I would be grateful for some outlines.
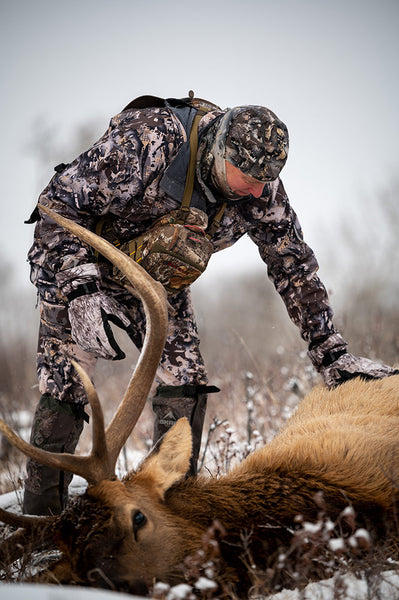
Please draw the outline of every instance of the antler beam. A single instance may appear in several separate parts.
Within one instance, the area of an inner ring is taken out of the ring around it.
[[[0,429],[12,444],[28,456],[47,466],[69,471],[82,476],[92,485],[104,479],[112,479],[115,475],[115,466],[119,453],[132,431],[143,409],[153,381],[162,353],[167,335],[168,315],[166,293],[162,285],[154,280],[147,272],[129,257],[101,237],[57,213],[45,206],[39,204],[39,209],[82,241],[90,245],[114,264],[126,277],[137,292],[144,306],[147,324],[145,337],[141,354],[124,396],[111,422],[105,432],[103,414],[98,397],[89,378],[78,364],[74,364],[84,384],[93,413],[93,447],[89,456],[78,456],[48,452],[30,445],[17,436],[1,419]]]

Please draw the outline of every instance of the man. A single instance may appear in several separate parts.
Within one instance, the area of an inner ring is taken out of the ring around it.
[[[279,175],[287,159],[288,135],[286,126],[269,109],[258,106],[246,106],[225,110],[208,104],[198,117],[199,144],[195,156],[195,178],[190,207],[202,216],[215,252],[231,245],[247,233],[258,247],[275,287],[284,300],[290,317],[299,327],[301,336],[309,345],[309,356],[329,387],[353,376],[382,377],[393,373],[393,369],[348,354],[346,342],[334,328],[331,309],[325,288],[316,274],[318,266],[313,253],[303,240],[299,222],[290,205]],[[32,282],[38,287],[41,313],[38,353],[39,388],[42,395],[35,415],[31,437],[32,443],[48,450],[74,452],[84,421],[85,393],[70,364],[69,357],[75,357],[92,376],[97,356],[114,360],[125,357],[113,336],[109,322],[124,328],[137,347],[141,347],[146,326],[141,305],[115,276],[111,266],[37,210],[31,221],[37,220],[34,243],[29,253]],[[145,98],[132,103],[112,120],[106,133],[90,149],[68,165],[61,165],[38,201],[88,228],[101,230],[101,234],[114,243],[125,243],[148,231],[159,218],[181,207],[190,155],[189,136],[198,106],[192,97],[182,101]],[[208,385],[207,374],[199,349],[199,340],[188,288],[169,295],[171,310],[168,337],[157,375],[159,385],[152,402],[155,415],[154,442],[181,416],[186,416],[192,425],[194,442],[192,469],[195,473],[208,392],[217,391]],[[70,476],[37,464],[29,460],[23,511],[35,514],[58,513],[65,504]]]

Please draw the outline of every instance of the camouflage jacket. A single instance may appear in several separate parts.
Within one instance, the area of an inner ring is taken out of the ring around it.
[[[179,153],[187,142],[186,132],[181,122],[169,108],[149,108],[124,111],[112,118],[106,133],[89,149],[55,175],[40,196],[39,202],[93,230],[101,217],[106,216],[110,226],[108,237],[127,241],[148,230],[156,219],[180,206],[184,183],[177,181],[174,187],[165,184],[167,169],[177,161]],[[246,233],[258,246],[260,254],[268,269],[268,274],[285,303],[290,317],[300,329],[303,339],[309,341],[333,333],[332,314],[325,288],[317,275],[318,265],[313,252],[304,241],[297,217],[290,204],[280,179],[266,185],[261,198],[228,203],[222,221],[212,240],[216,252],[232,245]],[[96,266],[92,250],[43,216],[36,225],[34,241],[28,255],[31,266],[31,279],[44,297],[56,295],[57,279],[61,275],[72,277],[101,278],[101,270]],[[196,194],[211,221],[222,198],[214,199],[209,189],[196,181]],[[200,131],[221,114],[216,110],[204,116],[200,123]]]

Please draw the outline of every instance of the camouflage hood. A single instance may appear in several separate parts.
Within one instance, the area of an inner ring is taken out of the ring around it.
[[[288,130],[284,123],[269,109],[259,106],[242,106],[228,110],[221,118],[214,122],[202,138],[200,146],[200,173],[202,180],[221,192],[224,197],[234,200],[239,198],[229,187],[226,179],[225,166],[225,159],[246,174],[260,181],[269,182],[277,178],[287,159],[288,151]]]

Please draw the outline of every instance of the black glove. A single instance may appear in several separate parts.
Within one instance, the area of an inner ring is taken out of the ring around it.
[[[319,343],[315,342],[311,344],[308,354],[317,371],[321,374],[326,385],[331,388],[336,386],[349,379],[360,376],[367,379],[377,379],[396,374],[399,374],[399,370],[390,367],[362,357],[357,357],[347,352],[347,344],[343,339],[340,334],[334,333]]]

